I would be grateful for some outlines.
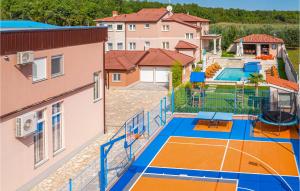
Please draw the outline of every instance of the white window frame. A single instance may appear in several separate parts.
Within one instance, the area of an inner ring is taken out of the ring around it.
[[[124,25],[122,24],[116,24],[116,31],[124,31]],[[118,29],[118,26],[122,26],[122,29]]]
[[[107,49],[108,51],[113,50],[113,43],[112,42],[108,42],[107,45]],[[109,48],[110,46],[111,43],[111,49]]]
[[[145,29],[149,29],[150,28],[150,24],[149,23],[145,23],[144,26]],[[147,27],[147,25],[148,25],[148,26]]]
[[[102,73],[100,70],[99,72],[95,72],[93,75],[94,86],[93,89],[93,98],[94,102],[96,102],[102,99],[102,90],[103,92],[102,87]]]
[[[117,42],[117,50],[123,50],[124,48],[124,43],[122,42]],[[121,49],[119,49],[119,44],[121,44]]]
[[[278,105],[283,108],[291,108],[292,106],[292,97],[291,93],[278,93]],[[287,106],[287,104],[283,105],[281,105],[282,101],[280,100],[280,96],[283,96],[281,95],[288,96],[289,96],[289,102]]]
[[[136,50],[136,42],[129,42],[129,50]]]
[[[34,83],[46,80],[47,78],[47,57],[41,57],[43,58],[39,58],[35,59],[33,63],[32,64],[32,80]],[[37,64],[35,63],[39,60],[45,60],[44,65],[45,63],[44,70],[44,76],[39,78],[36,76],[39,74],[35,74],[35,68],[37,68]]]
[[[277,44],[271,44],[271,46],[272,50],[276,50],[277,48]]]
[[[107,24],[108,31],[113,31],[113,24]],[[109,27],[110,26],[112,27]]]
[[[38,116],[38,112],[42,112],[42,118],[37,120],[36,126],[37,125],[40,123],[41,123],[45,124],[43,126],[43,159],[36,161],[36,158],[38,154],[36,153],[37,151],[36,146],[36,138],[39,134],[38,129],[37,130],[33,136],[34,142],[34,167],[36,168],[40,166],[45,163],[48,159],[48,143],[47,130],[46,117],[44,116],[47,116],[46,109],[44,108],[37,111],[36,112],[36,116]]]
[[[51,76],[52,78],[64,75],[64,56],[62,55],[54,55],[56,56],[52,56],[51,59]],[[60,73],[52,74],[52,59],[56,59],[54,58],[61,58],[61,62],[60,69],[62,71],[58,72]]]
[[[186,33],[185,36],[186,39],[193,39],[194,37],[193,33]]]
[[[168,41],[164,41],[163,43],[162,41],[162,48],[165,49],[169,49],[170,47],[170,45]]]
[[[166,32],[170,30],[170,25],[165,24],[167,25],[162,25],[162,31]]]
[[[150,41],[145,41],[145,46],[144,44],[145,48],[150,48],[151,44]],[[147,44],[148,42],[148,46]]]
[[[112,82],[121,82],[121,74],[119,73],[112,73]],[[115,79],[115,76],[119,76],[118,79]]]
[[[63,102],[62,101],[52,104],[51,111],[52,116],[51,119],[53,142],[53,156],[55,156],[60,153],[65,149],[65,140],[64,131],[63,114]],[[56,149],[55,148],[55,136],[57,132],[55,129],[53,118],[59,116],[60,116],[60,148]],[[58,104],[60,104],[60,109],[59,111],[54,113],[53,111],[53,107]]]
[[[134,24],[129,24],[128,26],[128,30],[131,31],[136,31],[136,25]]]

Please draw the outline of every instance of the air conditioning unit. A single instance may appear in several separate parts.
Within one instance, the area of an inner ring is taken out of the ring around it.
[[[33,51],[27,51],[23,52],[18,52],[17,55],[17,64],[21,65],[25,65],[33,62],[34,60],[34,55]]]
[[[37,121],[35,113],[31,112],[33,113],[26,114],[16,118],[16,137],[24,137],[31,134],[36,131],[37,123]]]

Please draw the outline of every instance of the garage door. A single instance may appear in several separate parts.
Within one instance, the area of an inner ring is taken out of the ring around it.
[[[155,82],[168,82],[169,80],[169,69],[167,68],[156,68],[155,71]]]
[[[153,82],[154,80],[154,68],[152,67],[141,67],[140,76],[140,80],[143,82]]]

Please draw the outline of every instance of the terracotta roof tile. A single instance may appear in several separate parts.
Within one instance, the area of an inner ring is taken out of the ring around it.
[[[117,50],[113,50],[108,52],[105,54],[105,69],[114,70],[129,70],[135,67],[140,59],[144,56],[146,52],[144,51],[129,51]]]
[[[175,47],[175,49],[194,49],[198,48],[198,46],[188,42],[180,40]]]
[[[165,18],[167,19],[163,19],[162,21],[167,22],[175,22],[188,26],[192,28],[198,29],[202,29],[200,28],[202,27],[194,25],[187,22],[181,20],[177,18]]]
[[[239,43],[242,38],[243,40],[243,42],[246,43],[283,43],[285,42],[281,39],[270,35],[264,34],[253,34],[246,36],[238,39],[234,41],[237,43]]]
[[[181,13],[175,13],[169,18],[174,19],[179,19],[185,22],[209,22],[209,20],[207,19],[202,18],[195,16],[187,14]]]
[[[299,91],[299,84],[298,84],[294,82],[283,79],[277,78],[272,76],[268,74],[267,74],[266,78],[266,82],[273,85],[281,87],[292,90],[297,91]]]
[[[155,22],[162,18],[164,15],[168,13],[168,11],[164,8],[145,8],[143,9],[142,9],[136,13],[126,14],[122,14],[115,16],[97,19],[93,20],[95,21],[99,21],[116,22]]]
[[[194,61],[194,58],[184,54],[180,53],[176,51],[172,51],[163,49],[156,49],[152,48],[148,50],[147,53],[139,63],[139,65],[144,66],[173,66],[175,61],[178,61],[184,66]]]

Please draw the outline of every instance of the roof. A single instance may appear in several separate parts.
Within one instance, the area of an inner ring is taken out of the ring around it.
[[[205,80],[205,73],[203,72],[191,72],[190,81],[190,82],[195,83],[200,82],[204,82]]]
[[[198,46],[188,42],[181,40],[180,40],[175,47],[175,49],[194,49],[198,48]]]
[[[33,29],[52,28],[56,28],[59,26],[53,25],[52,25],[44,23],[38,22],[27,20],[0,20],[0,26],[1,30],[4,29]]]
[[[299,91],[299,84],[298,84],[294,82],[283,79],[277,78],[270,75],[267,75],[266,78],[266,82],[273,85],[288,89],[295,91]]]
[[[167,8],[145,8],[143,9],[142,9],[136,13],[126,14],[122,14],[115,16],[97,19],[93,20],[95,21],[114,22],[155,22],[161,19],[164,15],[168,13],[169,12],[165,9]]]
[[[176,51],[172,51],[163,49],[156,49],[152,48],[148,50],[147,53],[139,63],[139,65],[144,66],[173,66],[175,61],[177,61],[181,63],[184,66],[194,61],[194,58],[190,56],[180,53]]]
[[[244,43],[283,43],[285,42],[281,39],[270,35],[264,34],[253,34],[246,36],[235,40],[234,42],[237,43],[239,43],[242,38],[243,42]]]
[[[169,18],[174,19],[179,19],[185,22],[208,22],[211,20],[206,19],[191,15],[182,13],[175,13]]]
[[[167,22],[175,22],[188,26],[192,28],[198,29],[202,29],[200,28],[202,27],[194,25],[189,23],[190,22],[186,22],[178,18],[165,18],[167,19],[163,19],[162,21]]]
[[[105,54],[105,69],[116,70],[129,70],[135,67],[140,60],[146,53],[145,51],[133,51],[117,50],[113,50],[108,52]]]

